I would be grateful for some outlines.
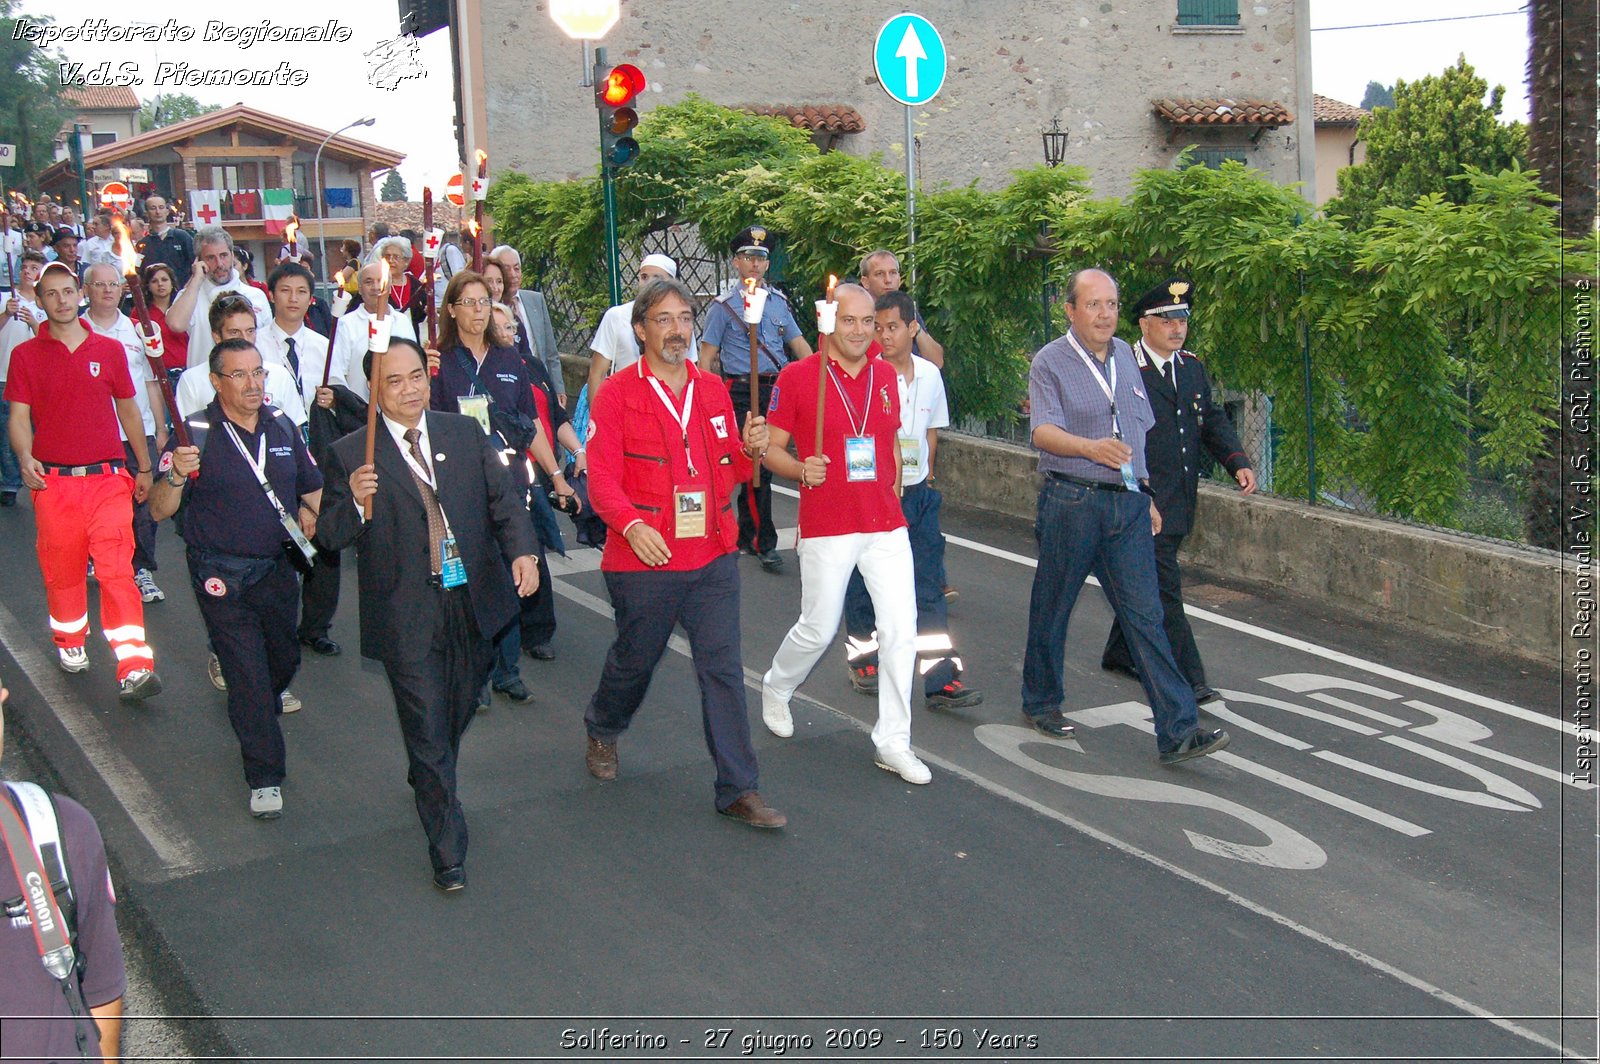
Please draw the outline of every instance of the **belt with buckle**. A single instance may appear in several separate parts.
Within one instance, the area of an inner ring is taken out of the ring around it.
[[[1125,493],[1130,490],[1122,483],[1097,481],[1053,471],[1047,471],[1046,474],[1048,478],[1098,490]]]
[[[41,462],[47,473],[55,475],[68,476],[89,476],[110,474],[122,471],[125,463],[118,461],[108,461],[89,465],[70,466]]]

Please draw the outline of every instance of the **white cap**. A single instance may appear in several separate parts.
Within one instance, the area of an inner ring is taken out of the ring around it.
[[[674,259],[664,254],[654,253],[644,257],[640,267],[654,267],[664,270],[671,276],[677,278],[677,265]]]

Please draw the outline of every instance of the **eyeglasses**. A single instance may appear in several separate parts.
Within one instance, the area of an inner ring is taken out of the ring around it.
[[[241,384],[247,381],[264,381],[267,375],[265,367],[252,370],[240,370],[217,375],[232,381],[237,384]]]
[[[123,287],[122,282],[103,282],[87,282],[85,286],[92,289],[111,290],[116,290]]]
[[[492,306],[495,301],[489,297],[482,297],[480,298],[465,298],[454,301],[452,305],[459,306],[485,308]]]
[[[1074,304],[1091,313],[1098,313],[1104,309],[1116,314],[1120,309],[1122,303],[1118,300],[1093,300],[1080,304]]]
[[[694,325],[695,316],[691,312],[677,315],[663,314],[650,316],[647,320],[659,328],[668,328],[677,325],[692,329]]]

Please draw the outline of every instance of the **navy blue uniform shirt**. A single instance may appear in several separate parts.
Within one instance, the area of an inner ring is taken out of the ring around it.
[[[206,430],[199,476],[187,484],[181,506],[180,535],[190,547],[222,553],[262,558],[279,556],[288,535],[247,461],[231,441],[224,426],[229,423],[218,400],[214,399],[205,410]],[[266,437],[266,475],[283,506],[295,517],[301,496],[322,489],[323,478],[307,451],[298,429],[274,407],[262,406],[256,433],[234,424],[234,430],[252,459],[257,458],[263,433]],[[177,446],[175,433],[164,450],[169,455]],[[162,476],[171,466],[165,454],[161,462]]]

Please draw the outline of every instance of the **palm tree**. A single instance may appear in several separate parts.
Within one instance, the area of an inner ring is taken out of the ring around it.
[[[1559,198],[1562,235],[1581,240],[1593,231],[1596,215],[1596,6],[1593,0],[1529,0],[1530,46],[1528,69],[1531,109],[1528,149],[1529,164],[1539,170],[1541,187]],[[1592,439],[1566,416],[1580,391],[1593,395],[1593,373],[1579,381],[1572,372],[1575,351],[1569,342],[1562,351],[1561,410],[1556,412],[1557,426],[1547,433],[1547,455],[1533,464],[1525,523],[1530,544],[1559,550],[1564,546],[1562,532],[1564,459],[1588,449]],[[1593,274],[1594,262],[1569,264],[1564,292],[1569,294],[1580,273]]]

